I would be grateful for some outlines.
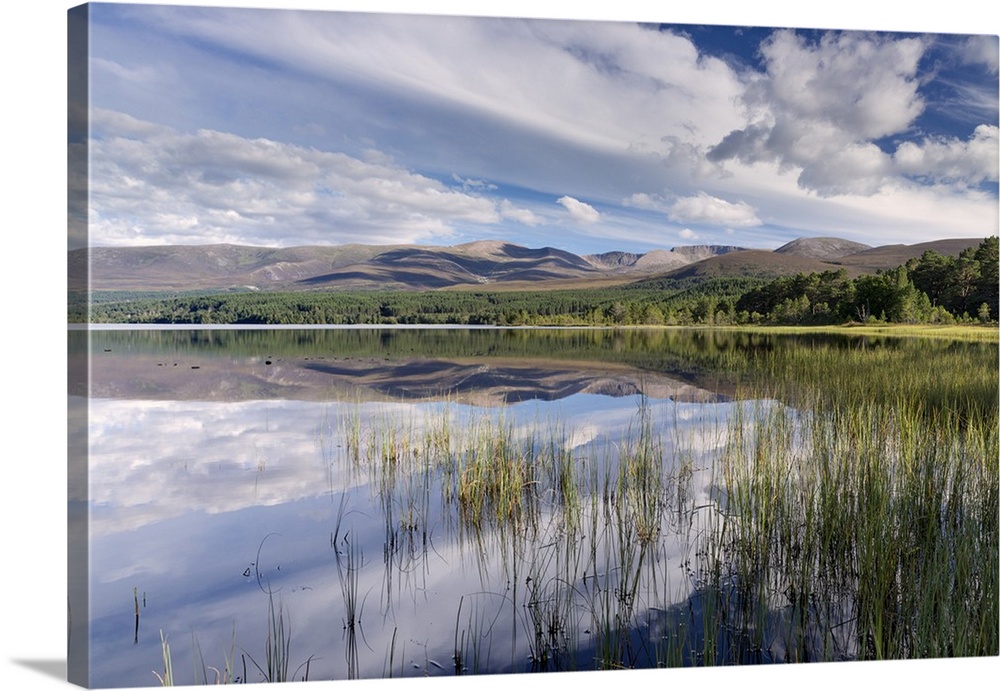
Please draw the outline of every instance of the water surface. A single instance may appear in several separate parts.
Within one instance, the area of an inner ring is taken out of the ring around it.
[[[288,678],[324,679],[573,669],[661,664],[678,632],[699,622],[698,536],[719,528],[725,497],[714,470],[736,413],[784,403],[742,397],[738,374],[717,366],[721,356],[778,348],[774,339],[703,331],[281,329],[90,331],[90,382],[71,382],[71,396],[88,407],[89,472],[71,499],[71,511],[85,511],[89,520],[89,608],[91,684],[100,687],[159,685],[164,638],[170,645],[176,684],[213,681],[217,670],[251,682],[263,680],[269,624],[278,613],[288,638]],[[509,512],[489,503],[481,515],[460,497],[460,482],[477,452],[499,453],[505,444],[528,458],[530,477],[518,494],[527,503]],[[86,357],[84,332],[72,357]],[[777,645],[759,662],[782,659]]]

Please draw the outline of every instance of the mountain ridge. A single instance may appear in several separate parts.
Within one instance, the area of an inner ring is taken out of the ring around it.
[[[950,239],[912,245],[871,246],[837,238],[800,238],[771,251],[727,245],[694,245],[654,250],[643,253],[616,251],[581,256],[553,247],[531,248],[499,240],[484,240],[450,246],[348,244],[333,246],[302,246],[279,248],[227,244],[88,248],[69,251],[70,289],[159,291],[240,289],[282,291],[311,290],[416,290],[530,286],[536,288],[620,284],[663,278],[701,279],[734,276],[778,276],[805,272],[844,269],[853,276],[897,266],[929,249],[952,255],[979,244],[982,238]]]

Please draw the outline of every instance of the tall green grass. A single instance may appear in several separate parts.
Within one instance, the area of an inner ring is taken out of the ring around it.
[[[897,401],[896,405],[858,404],[846,409],[821,407],[807,415],[779,406],[753,409],[733,425],[732,436],[722,463],[728,501],[725,511],[728,532],[710,535],[728,555],[725,566],[735,586],[737,613],[752,649],[778,638],[786,660],[889,659],[997,654],[997,524],[997,459],[1000,455],[996,425],[970,425],[965,417],[946,410],[928,411],[920,401]],[[776,612],[784,613],[778,628],[767,620]]]

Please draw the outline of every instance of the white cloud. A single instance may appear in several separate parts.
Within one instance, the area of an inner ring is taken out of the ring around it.
[[[503,218],[515,221],[523,225],[532,226],[536,226],[541,225],[544,221],[542,218],[530,210],[522,207],[517,206],[505,198],[500,204],[500,213]]]
[[[698,234],[689,228],[685,228],[677,233],[680,237],[686,240],[692,240],[698,238]]]
[[[904,174],[939,181],[964,181],[975,184],[985,181],[998,181],[998,152],[1000,148],[1000,129],[992,125],[979,125],[969,140],[964,142],[955,138],[925,138],[922,143],[904,142],[898,147],[894,157],[897,168]]]
[[[780,109],[779,117],[796,118],[830,124],[855,139],[871,139],[902,131],[923,111],[924,105],[918,91],[917,67],[925,47],[924,42],[915,38],[896,39],[856,33],[825,33],[817,44],[811,46],[799,35],[790,31],[777,31],[762,45],[761,50],[767,65],[767,88],[775,106]]]
[[[966,64],[983,64],[992,75],[998,75],[998,61],[1000,61],[1000,53],[998,53],[998,37],[994,35],[980,35],[967,37],[962,43],[960,49],[961,57]]]
[[[753,206],[742,201],[734,203],[711,195],[703,191],[696,195],[679,198],[671,203],[662,196],[643,193],[635,193],[622,201],[623,206],[664,213],[672,221],[678,223],[694,223],[730,227],[750,227],[763,225]]]
[[[758,226],[762,224],[755,211],[750,205],[743,202],[732,203],[702,192],[697,195],[680,199],[670,206],[667,216],[673,221],[683,223],[700,223],[732,227],[743,227]]]
[[[622,201],[622,205],[628,207],[632,207],[646,210],[666,212],[669,210],[669,205],[661,196],[644,193],[635,193]]]
[[[460,184],[464,190],[488,190],[492,191],[497,189],[497,185],[484,180],[476,179],[466,179],[461,177],[456,174],[452,174],[452,179]]]
[[[691,153],[716,141],[741,123],[735,102],[742,89],[738,76],[723,60],[700,54],[690,37],[629,22],[534,22],[517,19],[350,13],[270,12],[262,22],[260,13],[230,13],[222,23],[211,13],[160,8],[148,11],[158,27],[286,66],[322,85],[341,85],[412,101],[442,111],[442,117],[487,118],[497,126],[527,132],[551,144],[560,143],[593,153],[614,154],[641,152],[677,158],[686,153],[689,166],[699,162]],[[253,90],[252,82],[235,88]]]
[[[798,185],[823,195],[850,194],[874,194],[886,183],[891,172],[891,159],[872,140],[906,131],[926,107],[919,92],[918,63],[926,47],[921,39],[829,32],[813,45],[793,31],[776,31],[760,48],[767,66],[764,78],[749,87],[745,100],[750,122],[726,135],[708,155],[714,161],[738,160],[744,163],[777,162],[784,170],[799,170]]]
[[[566,208],[572,218],[577,221],[583,223],[594,223],[600,220],[601,216],[599,212],[593,207],[586,203],[569,196],[563,196],[556,201]]]
[[[873,143],[861,142],[846,142],[840,147],[835,149],[828,146],[821,147],[816,156],[802,170],[799,176],[799,184],[807,189],[816,191],[824,196],[849,194],[870,195],[879,191],[886,182],[891,170],[891,158]]]
[[[509,202],[465,190],[452,189],[437,180],[407,170],[380,151],[369,151],[361,158],[259,138],[251,139],[207,129],[189,135],[112,112],[96,111],[93,122],[98,137],[91,142],[91,239],[94,244],[189,243],[216,242],[302,244],[330,242],[409,242],[451,235],[458,224],[496,225],[504,218],[530,224],[539,222],[534,214]]]

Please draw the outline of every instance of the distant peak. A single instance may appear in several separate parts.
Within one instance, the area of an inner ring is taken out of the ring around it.
[[[870,249],[871,246],[857,242],[834,237],[817,237],[815,238],[798,238],[774,250],[776,253],[793,255],[811,258],[828,260],[841,258],[859,252]]]

